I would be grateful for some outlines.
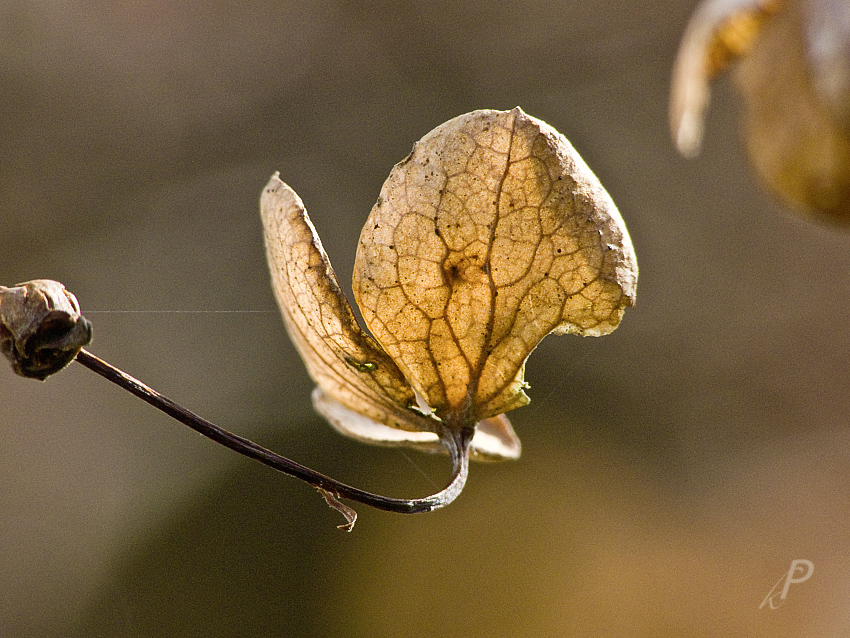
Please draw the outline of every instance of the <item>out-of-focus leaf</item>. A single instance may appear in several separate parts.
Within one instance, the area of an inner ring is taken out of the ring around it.
[[[674,69],[670,105],[670,124],[673,138],[678,150],[685,156],[692,157],[698,154],[701,146],[704,130],[705,111],[708,105],[710,93],[709,82],[749,51],[765,19],[776,11],[777,4],[776,0],[705,0],[695,11],[688,24],[681,44]]]
[[[846,224],[850,222],[850,3],[845,0],[796,0],[772,1],[716,0],[703,3],[696,11],[686,30],[675,69],[671,99],[671,127],[676,145],[685,156],[698,153],[710,79],[736,60],[735,85],[745,100],[743,135],[751,163],[760,177],[784,202],[803,213]]]

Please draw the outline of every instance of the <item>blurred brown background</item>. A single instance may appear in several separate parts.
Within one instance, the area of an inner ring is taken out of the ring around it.
[[[42,384],[0,372],[0,636],[850,636],[850,438],[847,388],[850,236],[797,221],[766,196],[747,171],[737,139],[736,100],[723,82],[714,95],[704,151],[694,162],[677,157],[669,140],[666,113],[670,71],[693,1],[348,2],[4,0],[0,10],[0,284],[53,277],[73,290],[96,331],[91,350],[206,417],[340,479],[395,496],[425,495],[447,479],[448,460],[360,445],[335,434],[310,408],[310,383],[276,313],[261,243],[258,194],[275,169],[302,195],[344,285],[348,286],[358,232],[390,169],[422,135],[449,118],[473,109],[520,107],[563,131],[606,185],[630,228],[641,270],[637,304],[616,333],[603,339],[547,338],[528,361],[531,405],[510,414],[525,447],[519,463],[474,466],[466,492],[444,512],[408,517],[359,508],[360,520],[350,536],[334,528],[341,520],[309,487],[243,459],[196,435],[77,365]],[[791,588],[782,608],[758,607],[795,558],[814,562],[814,577]],[[245,313],[168,313],[175,310],[239,310]]]

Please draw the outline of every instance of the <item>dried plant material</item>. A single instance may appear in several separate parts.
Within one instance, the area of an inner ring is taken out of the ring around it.
[[[424,137],[388,178],[361,234],[354,270],[354,293],[367,326],[440,419],[481,420],[527,404],[523,379],[523,363],[537,344],[549,332],[597,335],[611,333],[634,298],[636,266],[630,242],[613,202],[564,137],[546,125],[517,109],[507,112],[479,111],[454,119]]]
[[[850,223],[850,3],[831,0],[807,0],[791,3],[764,27],[751,54],[742,59],[736,73],[735,84],[745,101],[744,136],[750,161],[761,179],[795,209],[833,222]],[[819,16],[817,25],[810,20]]]
[[[317,386],[312,393],[313,404],[317,412],[323,416],[341,433],[364,442],[388,446],[402,446],[415,447],[422,451],[441,452],[445,450],[437,434],[430,431],[413,431],[386,426],[367,417],[357,411],[348,408],[328,396],[321,388]],[[471,457],[476,460],[485,461],[498,461],[518,458],[521,451],[521,444],[506,416],[502,414],[478,422],[471,449]]]
[[[61,283],[49,280],[34,280],[9,288],[0,286],[0,350],[11,362],[14,371],[21,376],[43,380],[60,370],[70,363],[81,349],[90,343],[92,336],[92,325],[81,315],[77,300]]]
[[[274,176],[264,191],[261,204],[263,216],[266,248],[271,271],[273,288],[290,335],[303,358],[311,376],[326,393],[342,404],[393,428],[416,431],[432,431],[431,421],[411,410],[416,403],[414,392],[398,368],[378,344],[360,328],[346,299],[340,288],[326,253],[300,199],[294,191]]]
[[[686,29],[675,65],[670,106],[670,122],[672,134],[678,150],[687,157],[696,156],[699,152],[703,136],[704,121],[710,93],[709,82],[742,56],[749,52],[764,20],[777,11],[778,0],[705,0],[694,13]]]
[[[762,180],[796,210],[831,221],[850,222],[850,4],[844,0],[724,1],[704,2],[694,15],[684,37],[674,75],[671,103],[671,126],[679,151],[690,156],[698,153],[710,78],[736,60],[735,86],[744,98],[746,109],[743,134],[751,163]],[[725,42],[739,42],[725,47]]]
[[[320,487],[317,490],[329,506],[342,514],[346,518],[346,523],[336,526],[342,530],[348,532],[352,531],[357,519],[357,515],[356,511],[339,501],[340,496]]]
[[[360,328],[341,289],[319,238],[298,195],[275,175],[265,189],[261,201],[265,241],[274,292],[282,313],[288,332],[318,387],[313,395],[314,406],[339,432],[365,441],[387,445],[405,445],[427,450],[442,450],[440,439],[442,424],[419,410],[414,391],[395,363],[375,341]],[[516,458],[519,454],[519,440],[514,434],[510,446],[479,445],[481,435],[472,440],[472,458]]]
[[[340,288],[299,197],[275,175],[265,189],[261,203],[267,251],[275,294],[290,334],[318,387],[313,395],[315,407],[341,432],[374,443],[411,445],[434,450],[451,433],[476,426],[471,452],[479,458],[517,458],[520,443],[503,413],[527,403],[523,377],[525,359],[545,335],[569,333],[598,336],[616,329],[625,308],[634,304],[638,267],[624,223],[608,195],[562,134],[518,109],[510,111],[476,111],[451,120],[425,136],[390,174],[362,232],[355,262],[353,288],[373,340],[360,329]]]

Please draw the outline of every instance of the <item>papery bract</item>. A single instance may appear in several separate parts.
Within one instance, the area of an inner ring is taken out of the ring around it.
[[[299,197],[275,175],[265,189],[261,203],[267,251],[275,293],[289,333],[318,386],[313,396],[315,408],[343,433],[372,442],[435,449],[444,433],[477,426],[471,453],[480,458],[517,458],[521,446],[504,412],[528,403],[523,375],[525,359],[546,334],[567,332],[595,336],[612,332],[635,297],[637,265],[627,230],[611,199],[568,141],[554,129],[517,109],[509,111],[475,111],[444,123],[418,142],[409,156],[393,169],[361,233],[354,269],[353,291],[374,339],[359,327]]]

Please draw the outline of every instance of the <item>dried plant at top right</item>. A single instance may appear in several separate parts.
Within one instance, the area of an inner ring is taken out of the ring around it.
[[[698,154],[702,139],[704,115],[708,102],[709,82],[735,63],[735,86],[744,99],[745,111],[742,133],[752,165],[762,180],[788,205],[806,215],[843,224],[850,224],[850,3],[846,0],[705,0],[694,13],[685,32],[674,71],[670,109],[671,129],[676,146],[686,157]]]

